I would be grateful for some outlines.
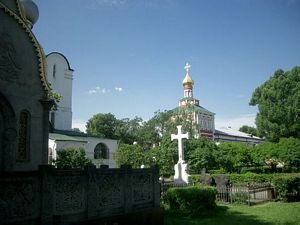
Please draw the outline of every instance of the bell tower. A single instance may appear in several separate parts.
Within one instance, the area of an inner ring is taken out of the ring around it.
[[[182,83],[184,91],[184,96],[179,102],[179,107],[184,108],[188,106],[189,105],[194,105],[199,106],[199,100],[195,99],[194,100],[193,93],[193,88],[194,82],[190,75],[189,76],[189,71],[191,67],[189,63],[186,63],[185,67],[183,68],[187,71],[186,72],[185,78],[184,78]]]

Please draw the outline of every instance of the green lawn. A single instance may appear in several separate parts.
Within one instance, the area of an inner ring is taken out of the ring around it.
[[[260,205],[254,206],[249,207],[245,205],[223,205],[219,204],[217,209],[213,212],[208,215],[202,216],[197,217],[199,218],[190,218],[178,215],[179,214],[174,215],[166,213],[165,218],[165,225],[238,225],[300,225],[300,202],[292,203],[271,202]]]

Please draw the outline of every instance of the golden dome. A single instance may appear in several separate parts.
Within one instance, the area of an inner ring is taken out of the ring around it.
[[[184,68],[186,71],[186,75],[182,83],[183,83],[183,86],[186,87],[186,86],[188,87],[192,87],[194,83],[194,82],[190,76],[189,73],[190,67],[191,67],[189,63],[186,63],[185,67]]]
[[[190,76],[191,75],[187,74],[186,75],[182,83],[184,84],[182,85],[187,84],[188,84],[188,83],[193,85],[194,83],[194,82]]]
[[[188,73],[187,73],[182,83],[184,87],[185,86],[191,86],[189,87],[193,86],[194,82]]]

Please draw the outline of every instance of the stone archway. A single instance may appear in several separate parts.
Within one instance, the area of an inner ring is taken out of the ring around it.
[[[103,143],[98,143],[95,148],[94,151],[94,159],[109,159],[109,150],[107,146]]]
[[[17,136],[16,125],[17,123],[15,114],[12,107],[11,106],[5,97],[0,93],[0,171],[4,171],[11,170],[14,168],[15,162],[15,154],[17,143],[17,139],[16,141]]]

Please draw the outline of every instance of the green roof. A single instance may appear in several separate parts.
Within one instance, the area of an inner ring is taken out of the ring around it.
[[[55,133],[49,133],[49,139],[59,141],[67,141],[82,142],[88,142],[79,138],[76,138],[71,136]]]
[[[190,106],[184,108],[178,107],[177,106],[174,110],[173,108],[173,111],[178,112],[182,111],[195,112],[193,111],[197,112],[201,112],[209,114],[213,114],[214,116],[214,113],[213,113],[201,106],[192,105],[188,105]]]

